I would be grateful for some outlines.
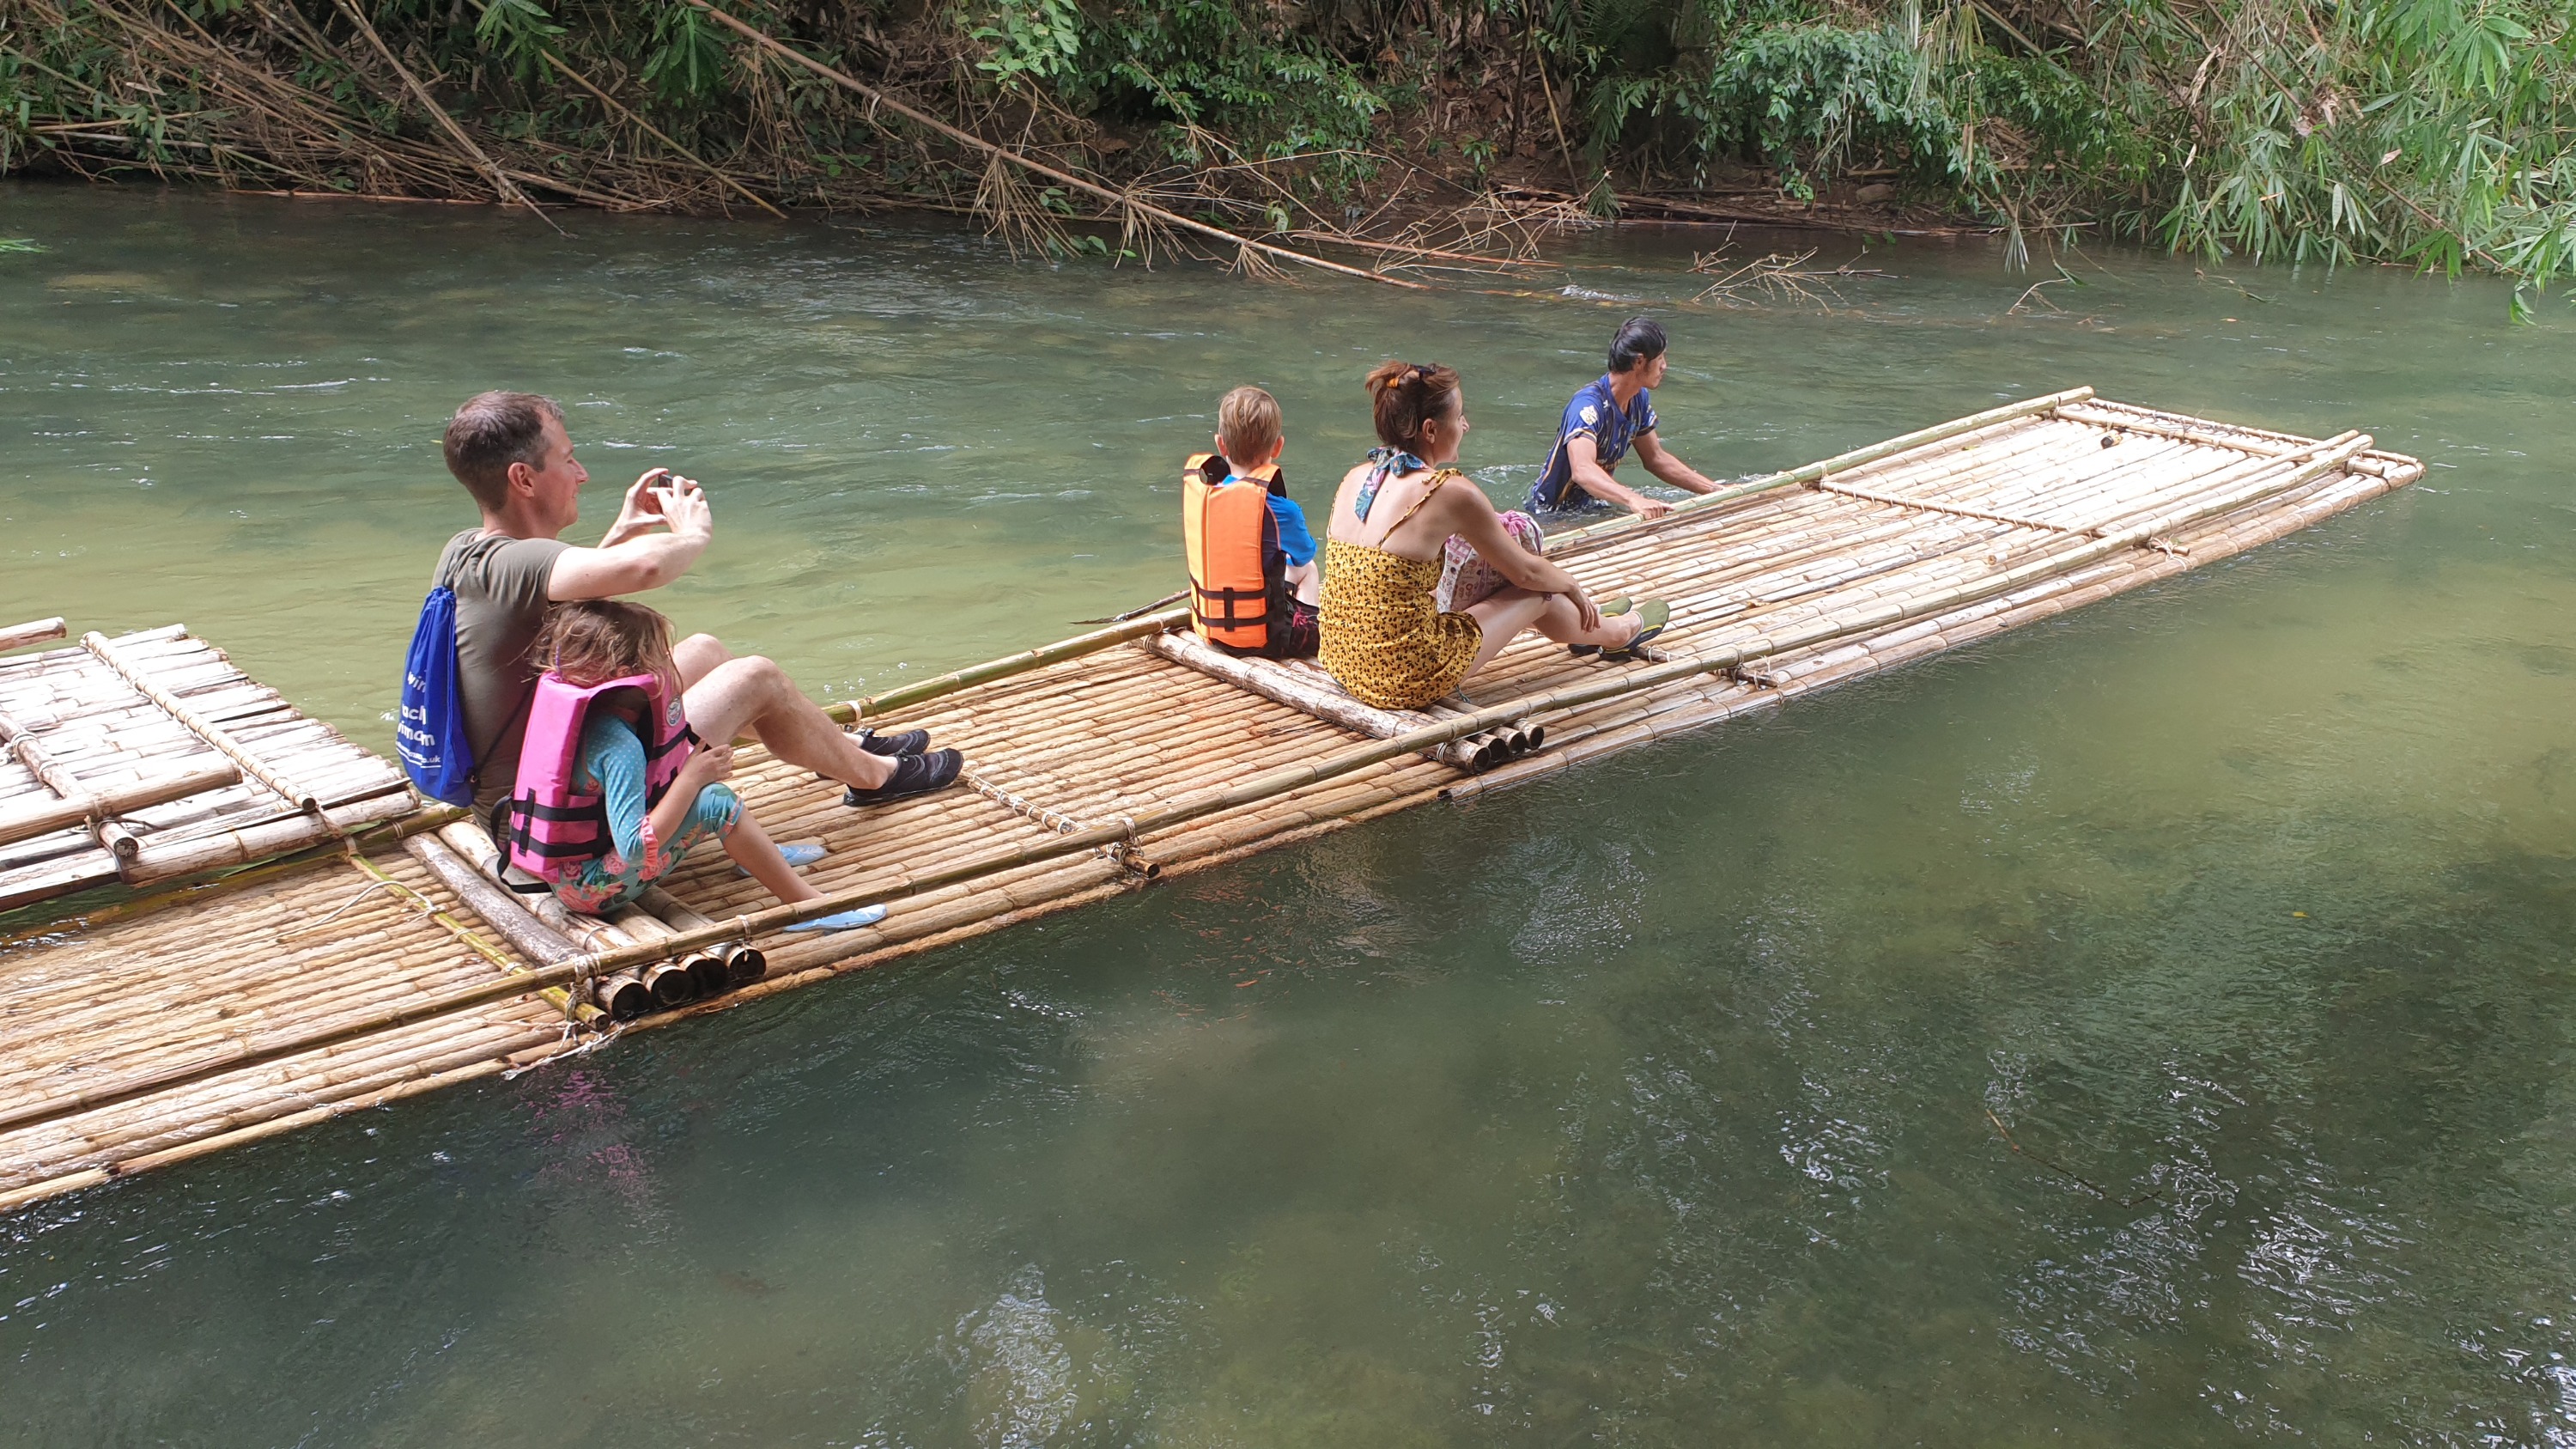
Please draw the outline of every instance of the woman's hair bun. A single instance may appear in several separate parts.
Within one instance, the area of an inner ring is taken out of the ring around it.
[[[1457,372],[1439,363],[1418,364],[1389,359],[1367,374],[1366,386],[1375,399],[1375,427],[1382,442],[1392,447],[1411,448],[1418,445],[1425,422],[1447,417],[1456,409],[1455,395],[1461,383]]]

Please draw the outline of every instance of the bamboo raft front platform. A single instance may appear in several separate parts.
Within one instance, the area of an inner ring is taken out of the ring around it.
[[[0,661],[0,911],[107,883],[142,886],[295,851],[416,810],[418,803],[400,769],[294,710],[273,690],[242,674],[220,651],[175,626],[113,639],[91,633],[76,648]],[[57,618],[0,634],[20,646],[63,634]]]
[[[1310,669],[1209,656],[1162,613],[869,700],[848,711],[893,728],[924,727],[967,754],[975,787],[860,812],[839,805],[839,788],[745,747],[733,782],[777,839],[821,839],[832,853],[808,874],[832,908],[884,900],[891,914],[876,928],[823,936],[775,934],[788,915],[717,853],[691,861],[632,912],[604,925],[567,917],[540,898],[534,918],[474,869],[484,842],[451,812],[423,812],[288,860],[207,884],[25,927],[0,950],[0,1210],[281,1133],[338,1114],[595,1046],[605,1034],[661,1026],[1418,805],[1507,786],[1969,643],[2276,539],[2420,477],[2423,467],[2353,434],[2320,441],[2113,404],[2078,389],[1961,420],[1699,499],[1652,524],[1626,520],[1551,540],[1550,552],[1597,593],[1670,599],[1675,624],[1658,656],[1625,665],[1575,659],[1536,637],[1514,645],[1458,699],[1417,714],[1365,710]],[[17,739],[150,718],[81,662],[93,648],[0,660],[0,715],[36,680],[67,681],[44,729],[12,715]],[[247,793],[227,807],[314,826],[363,797],[304,754],[305,785]],[[124,641],[247,709],[255,688],[176,630]],[[103,810],[56,845],[95,875],[122,818]],[[596,1005],[694,989],[724,993],[622,1023]],[[0,811],[30,795],[43,784],[0,775]],[[222,811],[155,823],[173,842]]]

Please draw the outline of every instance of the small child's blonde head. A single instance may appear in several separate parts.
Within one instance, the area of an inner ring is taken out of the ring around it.
[[[642,674],[660,674],[675,691],[679,680],[671,643],[672,629],[666,617],[645,606],[619,601],[597,600],[559,603],[550,610],[534,652],[546,668],[578,687],[588,687],[613,679]]]
[[[1269,460],[1282,441],[1282,416],[1276,399],[1261,387],[1245,386],[1233,389],[1221,399],[1218,410],[1218,432],[1228,462],[1246,466],[1259,466]]]

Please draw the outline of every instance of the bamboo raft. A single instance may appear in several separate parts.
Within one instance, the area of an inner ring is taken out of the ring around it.
[[[75,648],[0,663],[0,911],[111,882],[142,886],[300,850],[415,811],[419,805],[400,769],[293,710],[275,691],[245,676],[218,650],[173,626],[110,640],[93,632]],[[64,635],[64,620],[51,619],[0,631],[0,647],[20,647]]]
[[[1429,802],[1505,787],[2022,626],[2283,536],[2420,477],[2423,466],[2353,433],[2316,440],[2115,404],[2077,389],[1975,415],[1696,499],[1653,523],[1627,519],[1551,539],[1548,551],[1595,591],[1670,599],[1675,621],[1661,652],[1627,665],[1575,659],[1541,638],[1518,642],[1456,698],[1419,713],[1367,709],[1311,667],[1234,659],[1203,648],[1165,611],[839,708],[844,718],[927,729],[968,754],[971,787],[855,813],[831,785],[745,746],[733,782],[776,838],[822,840],[832,853],[807,874],[825,899],[801,910],[777,906],[718,854],[692,861],[618,917],[592,922],[495,883],[488,838],[452,810],[414,811],[393,768],[300,716],[175,628],[0,661],[0,733],[17,753],[0,782],[0,817],[53,828],[0,849],[43,848],[0,878],[147,882],[193,847],[218,865],[281,857],[225,877],[65,917],[60,899],[0,943],[0,1211],[446,1085],[528,1067],[628,1031],[655,1028]],[[892,908],[873,929],[781,936],[781,925],[865,901]]]

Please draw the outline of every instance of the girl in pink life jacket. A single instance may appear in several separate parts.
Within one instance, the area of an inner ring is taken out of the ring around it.
[[[568,909],[599,916],[629,902],[712,838],[746,872],[790,905],[820,898],[794,871],[824,855],[819,846],[778,847],[725,783],[733,764],[732,747],[698,742],[685,724],[668,619],[643,605],[614,601],[578,601],[554,606],[535,649],[548,666],[530,710],[519,774],[508,809],[511,861],[546,878]],[[873,924],[885,915],[883,906],[868,906],[792,926],[789,931],[840,930]]]

